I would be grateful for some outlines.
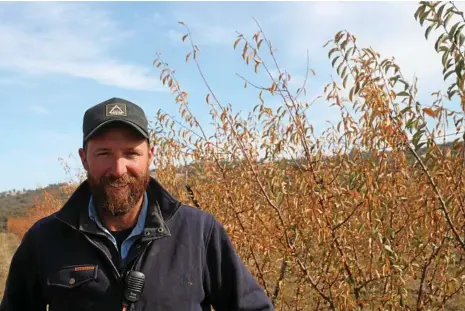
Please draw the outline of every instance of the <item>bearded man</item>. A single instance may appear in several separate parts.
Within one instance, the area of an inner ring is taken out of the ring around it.
[[[221,224],[210,214],[183,204],[172,196],[149,172],[155,149],[150,143],[147,119],[143,110],[134,103],[118,98],[112,98],[87,109],[83,119],[83,146],[78,151],[87,176],[59,211],[38,221],[26,233],[11,262],[4,295],[0,305],[0,311],[67,311],[80,310],[117,311],[122,310],[179,311],[230,310],[273,310],[270,301],[259,284],[243,264]]]

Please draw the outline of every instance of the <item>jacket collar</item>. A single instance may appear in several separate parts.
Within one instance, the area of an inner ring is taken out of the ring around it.
[[[145,225],[142,235],[142,240],[150,240],[164,236],[171,236],[170,232],[166,223],[170,220],[182,204],[177,200],[154,178],[150,176],[149,184],[146,190],[148,199],[148,207]],[[91,194],[88,181],[84,180],[78,187],[59,211],[54,215],[57,219],[65,223],[75,229],[83,232],[101,235],[104,234],[89,217],[88,212],[88,205]]]

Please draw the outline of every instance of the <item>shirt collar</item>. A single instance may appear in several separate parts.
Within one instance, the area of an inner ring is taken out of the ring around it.
[[[147,194],[148,193],[144,192],[142,206],[141,210],[139,214],[137,223],[130,235],[127,237],[130,238],[131,236],[140,235],[145,227],[145,222],[147,213],[148,201]],[[88,210],[89,218],[95,222],[100,229],[107,233],[111,235],[109,231],[102,224],[95,207],[93,197],[91,194],[88,206]]]

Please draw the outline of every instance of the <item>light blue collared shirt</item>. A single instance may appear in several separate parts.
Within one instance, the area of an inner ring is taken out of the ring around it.
[[[144,194],[141,211],[140,211],[137,223],[130,234],[122,244],[121,247],[121,257],[123,261],[128,254],[130,248],[135,241],[138,235],[142,233],[145,225],[145,221],[147,213],[148,199],[145,191]],[[116,249],[117,247],[116,239],[113,236],[103,225],[100,220],[97,212],[94,205],[93,201],[93,197],[91,196],[88,207],[89,216],[97,225],[108,237],[112,241]]]

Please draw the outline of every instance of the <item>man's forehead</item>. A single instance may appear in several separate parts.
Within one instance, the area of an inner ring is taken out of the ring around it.
[[[105,131],[91,138],[87,143],[95,148],[108,146],[112,146],[126,148],[135,148],[139,146],[143,146],[147,139],[129,129],[117,128],[113,128]]]

